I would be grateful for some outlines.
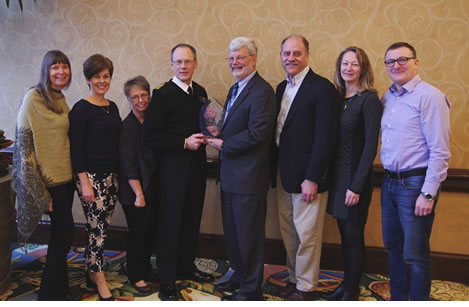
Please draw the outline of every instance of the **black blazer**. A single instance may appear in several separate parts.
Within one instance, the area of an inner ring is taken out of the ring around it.
[[[143,125],[144,139],[146,145],[152,147],[157,153],[175,155],[173,154],[198,155],[205,156],[205,144],[196,151],[185,150],[184,145],[185,139],[191,135],[200,132],[199,121],[199,117],[200,109],[207,100],[207,94],[204,88],[196,83],[192,81],[193,91],[193,95],[190,96],[170,80],[158,89],[153,90],[151,102],[146,112],[145,120]]]
[[[223,149],[221,153],[220,174],[221,187],[223,191],[240,194],[254,194],[267,191],[270,179],[270,167],[272,134],[275,121],[276,106],[275,95],[272,88],[257,72],[238,96],[221,128],[220,137],[223,141]],[[227,95],[227,101],[231,98],[232,87]]]
[[[293,101],[284,123],[279,140],[278,156],[277,156],[281,182],[285,190],[289,193],[301,193],[301,183],[306,179],[318,183],[318,193],[328,190],[328,176],[327,172],[330,163],[335,154],[339,115],[339,105],[338,95],[334,86],[327,79],[315,74],[310,68]],[[280,111],[280,104],[287,84],[284,80],[277,86],[277,110]]]
[[[347,104],[347,108],[341,114],[338,148],[331,174],[332,174],[331,186],[329,191],[327,211],[336,218],[349,220],[363,223],[367,220],[368,208],[371,201],[373,185],[372,184],[372,166],[377,150],[382,110],[382,105],[376,93],[365,91],[359,95],[355,95]],[[345,199],[347,188],[355,193],[360,194],[359,202],[353,207],[349,207],[345,205]]]

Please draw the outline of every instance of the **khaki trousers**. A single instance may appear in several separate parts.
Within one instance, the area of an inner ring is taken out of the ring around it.
[[[305,203],[301,197],[301,193],[288,193],[284,190],[278,175],[277,182],[277,198],[279,217],[280,230],[286,251],[287,257],[287,268],[290,276],[289,281],[295,283],[298,290],[309,292],[316,288],[318,284],[324,221],[327,204],[328,192],[318,193],[317,198],[311,203]]]

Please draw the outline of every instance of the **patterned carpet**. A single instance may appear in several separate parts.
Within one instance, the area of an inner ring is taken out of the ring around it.
[[[41,278],[43,264],[47,250],[47,246],[30,244],[27,248],[27,254],[22,246],[14,249],[12,257],[13,273],[9,288],[0,296],[0,300],[27,301],[32,301],[36,300]],[[106,261],[105,273],[113,295],[117,300],[126,301],[158,301],[158,284],[152,284],[154,291],[149,295],[143,296],[129,285],[125,272],[126,252],[120,252],[106,251],[105,256]],[[69,274],[71,293],[85,301],[98,300],[98,294],[86,288],[85,279],[85,268],[82,248],[73,248],[69,254]],[[360,283],[360,300],[376,301],[389,300],[389,285],[387,276],[376,274],[364,274]],[[220,300],[222,293],[214,291],[214,284],[202,284],[191,281],[178,281],[177,286],[181,294],[180,300],[193,301],[212,301]],[[432,283],[431,300],[444,301],[469,301],[469,286],[454,282],[434,280]],[[284,300],[276,295],[288,278],[288,273],[283,265],[265,265],[264,300]],[[211,273],[220,281],[230,277],[229,265],[226,261],[197,258],[197,265],[200,270]],[[342,280],[343,272],[326,270],[321,270],[319,291],[323,292],[332,291]]]

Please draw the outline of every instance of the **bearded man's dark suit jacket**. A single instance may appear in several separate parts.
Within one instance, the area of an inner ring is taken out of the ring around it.
[[[237,295],[252,299],[259,299],[262,295],[263,267],[266,206],[266,200],[270,179],[270,168],[272,133],[275,121],[276,103],[274,89],[256,72],[239,94],[225,120],[221,129],[220,138],[224,141],[222,147],[219,174],[222,196],[222,209],[225,244],[231,265],[235,272],[232,277],[231,282],[240,282],[240,289]],[[228,94],[226,107],[231,96],[232,87]]]
[[[318,183],[318,193],[328,190],[328,169],[335,154],[339,121],[339,104],[337,93],[333,85],[327,79],[315,74],[310,68],[292,103],[286,118],[279,138],[278,161],[281,182],[286,192],[291,193],[301,193],[301,183],[306,179]],[[287,84],[284,80],[278,86],[276,92],[277,96],[278,110],[280,110],[280,105]]]
[[[165,283],[170,283],[181,277],[190,275],[196,269],[194,264],[196,249],[196,245],[199,233],[206,186],[206,157],[205,144],[195,151],[184,149],[185,139],[195,133],[199,133],[199,113],[202,106],[207,100],[207,94],[204,88],[192,81],[193,95],[189,95],[173,82],[168,80],[162,87],[153,91],[151,102],[146,112],[143,127],[144,143],[156,151],[157,177],[156,196],[158,200],[157,233],[157,257],[160,282]]]

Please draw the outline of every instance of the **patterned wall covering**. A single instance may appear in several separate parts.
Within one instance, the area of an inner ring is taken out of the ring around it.
[[[258,70],[274,87],[285,75],[278,58],[280,39],[291,33],[303,33],[311,43],[310,64],[314,70],[332,80],[336,55],[348,45],[358,45],[366,50],[373,64],[379,91],[382,95],[389,84],[383,64],[383,54],[387,46],[394,41],[405,40],[415,45],[420,59],[420,73],[424,79],[442,89],[452,102],[451,119],[451,168],[469,168],[469,123],[463,119],[469,117],[468,97],[469,85],[469,1],[463,0],[289,0],[196,0],[50,0],[24,1],[24,12],[20,12],[17,1],[13,0],[8,10],[3,0],[0,4],[0,127],[4,129],[9,137],[13,137],[18,106],[25,91],[38,80],[41,59],[45,52],[54,48],[62,49],[72,61],[73,83],[65,93],[70,106],[88,93],[82,73],[82,63],[92,53],[102,53],[113,60],[115,67],[113,83],[108,97],[119,105],[122,117],[126,115],[129,109],[122,93],[122,84],[128,78],[143,73],[154,87],[170,78],[169,49],[178,42],[188,42],[198,49],[199,65],[194,79],[207,88],[209,95],[223,101],[233,80],[225,62],[227,46],[232,37],[243,35],[255,38],[259,47]]]

